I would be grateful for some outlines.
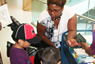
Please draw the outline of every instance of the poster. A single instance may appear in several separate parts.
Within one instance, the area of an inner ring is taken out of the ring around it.
[[[8,9],[7,4],[3,4],[5,5],[0,6],[0,21],[2,24],[2,28],[6,27],[8,24],[12,23],[9,13]]]

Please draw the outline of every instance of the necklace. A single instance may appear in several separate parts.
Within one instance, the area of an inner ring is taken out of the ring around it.
[[[52,18],[55,20],[60,20],[61,17],[60,16],[57,18]]]
[[[59,17],[55,18],[52,19],[54,20],[60,20],[62,13],[61,14]]]

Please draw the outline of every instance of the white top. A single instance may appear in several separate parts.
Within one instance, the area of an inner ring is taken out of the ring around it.
[[[60,21],[58,25],[58,29],[55,28],[54,23],[52,19],[47,10],[44,10],[40,15],[38,18],[38,22],[42,25],[46,27],[46,33],[45,34],[52,42],[61,41],[62,34],[68,30],[67,26],[68,24],[68,20],[74,16],[75,14],[74,10],[71,8],[67,6],[64,6],[64,11],[63,9],[62,15]],[[58,40],[58,38],[59,38],[59,39]]]

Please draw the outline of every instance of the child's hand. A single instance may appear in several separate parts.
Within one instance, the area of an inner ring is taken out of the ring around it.
[[[80,44],[83,49],[87,49],[85,48],[89,47],[88,43],[85,43],[81,42]]]
[[[89,43],[85,43],[81,42],[80,44],[83,49],[84,49],[87,54],[92,56],[93,54],[91,49],[89,45],[87,44]]]

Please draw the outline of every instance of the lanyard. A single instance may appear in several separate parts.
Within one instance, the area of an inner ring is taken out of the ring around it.
[[[58,29],[55,29],[54,32],[53,40],[54,42],[59,41],[59,33]]]

